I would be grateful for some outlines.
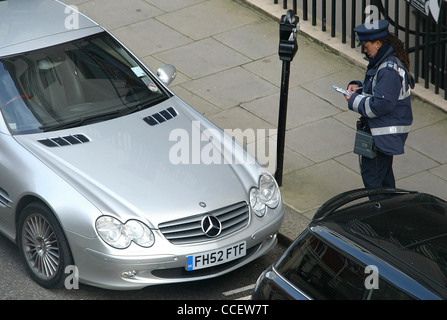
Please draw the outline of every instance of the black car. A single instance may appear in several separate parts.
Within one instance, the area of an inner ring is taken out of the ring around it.
[[[386,300],[417,299],[437,300],[447,298],[447,202],[432,195],[410,191],[394,189],[357,189],[339,195],[326,202],[316,213],[308,227],[291,245],[277,263],[269,267],[259,278],[252,295],[252,299],[290,299],[309,300],[313,299]]]

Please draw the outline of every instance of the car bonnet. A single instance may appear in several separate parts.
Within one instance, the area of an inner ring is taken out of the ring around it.
[[[233,161],[214,161],[210,165],[202,155],[212,149],[224,152],[222,145],[214,141],[215,145],[211,146],[210,141],[203,138],[203,132],[211,128],[217,133],[216,128],[175,96],[156,106],[127,116],[106,121],[65,130],[35,134],[14,136],[18,142],[88,198],[105,214],[112,213],[125,220],[138,216],[149,221],[154,226],[166,221],[181,218],[187,215],[199,214],[247,199],[250,187],[256,184],[260,168],[251,157],[241,161],[233,157]],[[177,115],[168,121],[154,125],[148,123],[147,118],[162,112],[170,108],[175,108]],[[57,139],[72,140],[72,137],[78,137],[85,142],[56,146],[48,146],[48,139]],[[232,144],[238,156],[243,158],[246,154],[238,144]],[[182,152],[190,153],[182,156],[183,162],[178,163]],[[196,127],[201,127],[200,136]]]

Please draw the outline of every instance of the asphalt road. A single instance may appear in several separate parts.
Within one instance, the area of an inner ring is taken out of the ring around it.
[[[109,300],[113,299],[128,300],[241,300],[249,298],[253,287],[259,275],[282,255],[286,248],[281,242],[266,255],[239,269],[223,276],[216,278],[179,284],[161,285],[153,286],[134,291],[111,291],[80,284],[78,289],[66,289],[50,290],[42,288],[31,280],[27,274],[18,249],[15,245],[0,234],[0,300]]]

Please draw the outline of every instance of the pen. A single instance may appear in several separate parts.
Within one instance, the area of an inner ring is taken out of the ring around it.
[[[350,89],[352,90],[359,90],[364,88],[362,87],[359,87],[355,88]]]

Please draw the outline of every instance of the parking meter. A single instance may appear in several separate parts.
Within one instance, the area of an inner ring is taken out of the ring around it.
[[[280,60],[285,61],[292,61],[294,57],[298,50],[297,36],[297,32],[299,28],[299,17],[295,16],[292,10],[289,10],[286,15],[281,16],[280,29],[280,33],[279,52]]]
[[[284,160],[285,138],[287,111],[288,93],[290,70],[290,65],[298,50],[297,36],[297,32],[299,29],[299,18],[295,16],[293,11],[289,10],[285,15],[281,16],[279,38],[279,59],[283,62],[282,71],[281,87],[279,113],[277,143],[277,153],[275,178],[280,187],[282,184],[283,164]]]

